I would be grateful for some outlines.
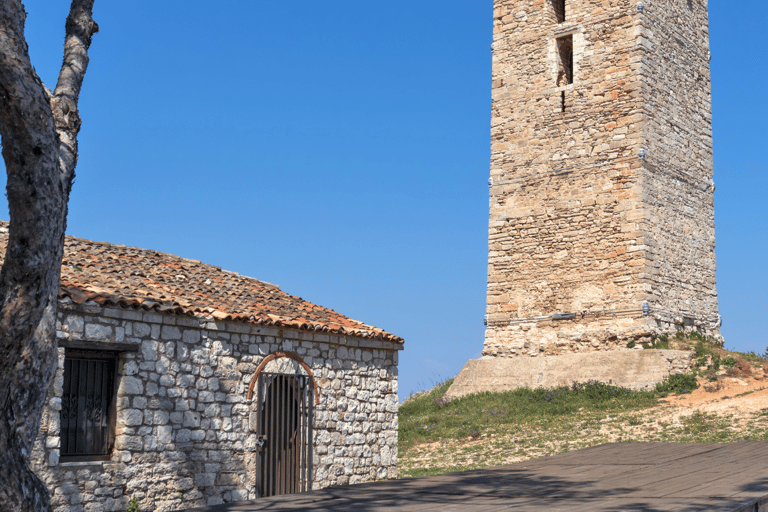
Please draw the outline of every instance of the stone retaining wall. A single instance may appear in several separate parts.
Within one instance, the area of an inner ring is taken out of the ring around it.
[[[609,352],[586,354],[569,354],[539,357],[535,359],[486,357],[468,362],[456,378],[446,394],[448,400],[479,392],[503,392],[525,387],[532,389],[541,388],[553,388],[595,381],[636,390],[651,390],[670,375],[684,373],[690,368],[694,355],[692,351],[626,349]]]

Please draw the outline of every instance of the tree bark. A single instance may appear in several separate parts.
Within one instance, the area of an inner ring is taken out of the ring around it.
[[[21,0],[0,0],[0,140],[7,173],[7,193],[10,215],[9,240],[0,276],[0,511],[50,511],[50,502],[46,486],[29,468],[29,457],[37,432],[46,397],[57,363],[57,347],[55,337],[56,310],[68,203],[77,157],[77,136],[80,126],[77,104],[88,61],[87,51],[93,34],[99,29],[91,17],[94,0],[73,0],[67,20],[63,63],[56,88],[52,93],[46,89],[31,64],[24,35],[26,14]]]

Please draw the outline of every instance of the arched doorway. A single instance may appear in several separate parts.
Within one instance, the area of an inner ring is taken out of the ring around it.
[[[304,376],[307,367],[299,357],[293,354],[281,353],[265,359],[254,377],[251,390],[255,387],[256,400],[254,406],[257,413],[257,437],[259,445],[256,459],[256,478],[257,496],[262,497],[301,492],[311,489],[313,477],[313,423],[316,392],[311,373]],[[267,362],[283,357],[294,361],[273,361],[268,367]]]

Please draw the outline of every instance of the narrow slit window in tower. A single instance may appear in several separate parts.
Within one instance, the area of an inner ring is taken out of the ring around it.
[[[566,95],[565,91],[561,91],[561,112],[565,113],[566,111]]]
[[[555,16],[557,23],[561,23],[565,22],[565,0],[551,0],[554,10]]]
[[[557,86],[563,86],[573,83],[573,35],[568,35],[557,39],[558,61]]]

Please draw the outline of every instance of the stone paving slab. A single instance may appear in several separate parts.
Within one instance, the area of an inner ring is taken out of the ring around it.
[[[187,512],[253,512],[257,511],[368,512],[390,511],[423,512],[566,511],[570,512],[635,511],[649,512],[688,511],[768,512],[768,442],[743,442],[731,444],[703,443],[698,444],[656,443],[608,444],[551,457],[493,468],[411,479],[395,480],[332,488],[292,495],[271,497],[253,501],[191,509]]]

